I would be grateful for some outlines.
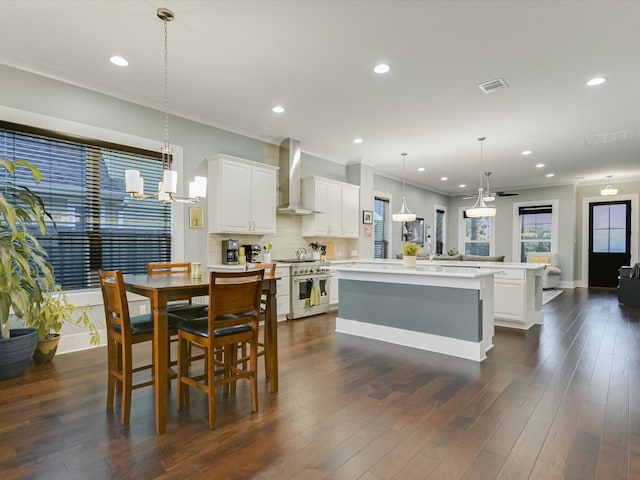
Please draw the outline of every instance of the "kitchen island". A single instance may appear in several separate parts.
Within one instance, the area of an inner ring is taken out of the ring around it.
[[[526,330],[537,324],[543,324],[542,291],[543,276],[546,265],[538,263],[502,262],[474,261],[429,260],[418,260],[417,266],[444,266],[465,269],[472,268],[489,270],[494,272],[494,321],[496,326],[506,327]],[[334,266],[358,263],[374,265],[401,265],[403,260],[379,259],[361,259],[332,262]]]
[[[486,351],[491,348],[494,329],[494,296],[493,271],[480,268],[467,268],[433,265],[420,265],[413,269],[406,269],[397,262],[354,262],[332,265],[339,279],[340,299],[339,310],[335,331],[455,356],[480,362],[486,358]]]

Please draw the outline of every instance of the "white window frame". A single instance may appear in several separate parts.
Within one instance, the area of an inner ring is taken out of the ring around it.
[[[521,202],[513,202],[513,232],[512,255],[513,262],[520,262],[521,231],[519,208],[532,206],[551,205],[552,211],[552,227],[550,247],[551,249],[551,253],[558,253],[559,221],[559,199],[554,199],[550,200],[541,200]]]
[[[464,215],[464,211],[470,207],[459,207],[458,236],[458,252],[463,255],[465,251],[466,237],[466,225]],[[495,221],[495,217],[491,217],[491,224],[489,245],[490,247],[489,255],[491,256],[495,255],[495,236],[496,230]]]

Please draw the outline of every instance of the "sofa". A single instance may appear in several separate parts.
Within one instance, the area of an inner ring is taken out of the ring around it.
[[[559,285],[562,272],[558,266],[558,257],[557,253],[549,252],[527,252],[527,263],[544,263],[546,267],[543,274],[543,280],[542,285],[543,289],[549,289],[557,287]]]

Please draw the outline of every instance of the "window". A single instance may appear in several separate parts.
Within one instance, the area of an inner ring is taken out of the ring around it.
[[[124,171],[128,168],[137,168],[150,185],[158,185],[161,172],[159,152],[152,152],[86,139],[73,138],[52,132],[2,122],[0,126],[0,154],[2,158],[27,160],[42,172],[42,181],[36,185],[25,170],[14,178],[17,184],[26,186],[41,196],[56,225],[51,224],[43,237],[34,225],[34,233],[49,256],[49,260],[54,267],[55,281],[65,289],[97,286],[97,269],[120,269],[127,273],[144,273],[149,261],[169,261],[171,257],[171,207],[156,200],[136,201],[124,190]],[[0,177],[0,187],[8,180]]]
[[[378,258],[383,259],[388,258],[389,248],[389,200],[387,199],[376,197],[374,201],[374,258]]]
[[[627,249],[627,212],[628,204],[622,202],[597,205],[593,205],[593,219],[592,223],[593,235],[593,244],[592,251],[595,253],[624,253]]]
[[[530,206],[518,206],[520,239],[520,261],[526,262],[528,252],[552,252],[553,224],[553,209],[552,205],[534,205]]]
[[[493,249],[492,244],[493,217],[488,217],[470,218],[466,216],[466,212],[463,210],[464,240],[464,244],[461,252],[468,255],[479,255],[486,256],[491,255]]]
[[[445,219],[446,209],[437,207],[435,214],[435,254],[440,255],[444,253],[445,235]]]

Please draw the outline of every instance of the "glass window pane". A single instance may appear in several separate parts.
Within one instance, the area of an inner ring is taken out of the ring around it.
[[[593,207],[593,229],[600,228],[609,228],[609,205],[597,205]]]
[[[615,204],[610,206],[610,228],[626,228],[626,204]]]
[[[605,229],[601,229],[599,230],[593,230],[593,253],[609,253],[609,231]]]
[[[490,251],[490,243],[481,242],[475,243],[465,243],[465,254],[472,255],[477,255],[488,256]]]
[[[626,250],[626,229],[611,229],[609,239],[609,253],[624,253]]]
[[[491,232],[491,218],[467,218],[465,224],[465,238],[467,241],[472,240],[477,240],[486,241],[490,240]]]

